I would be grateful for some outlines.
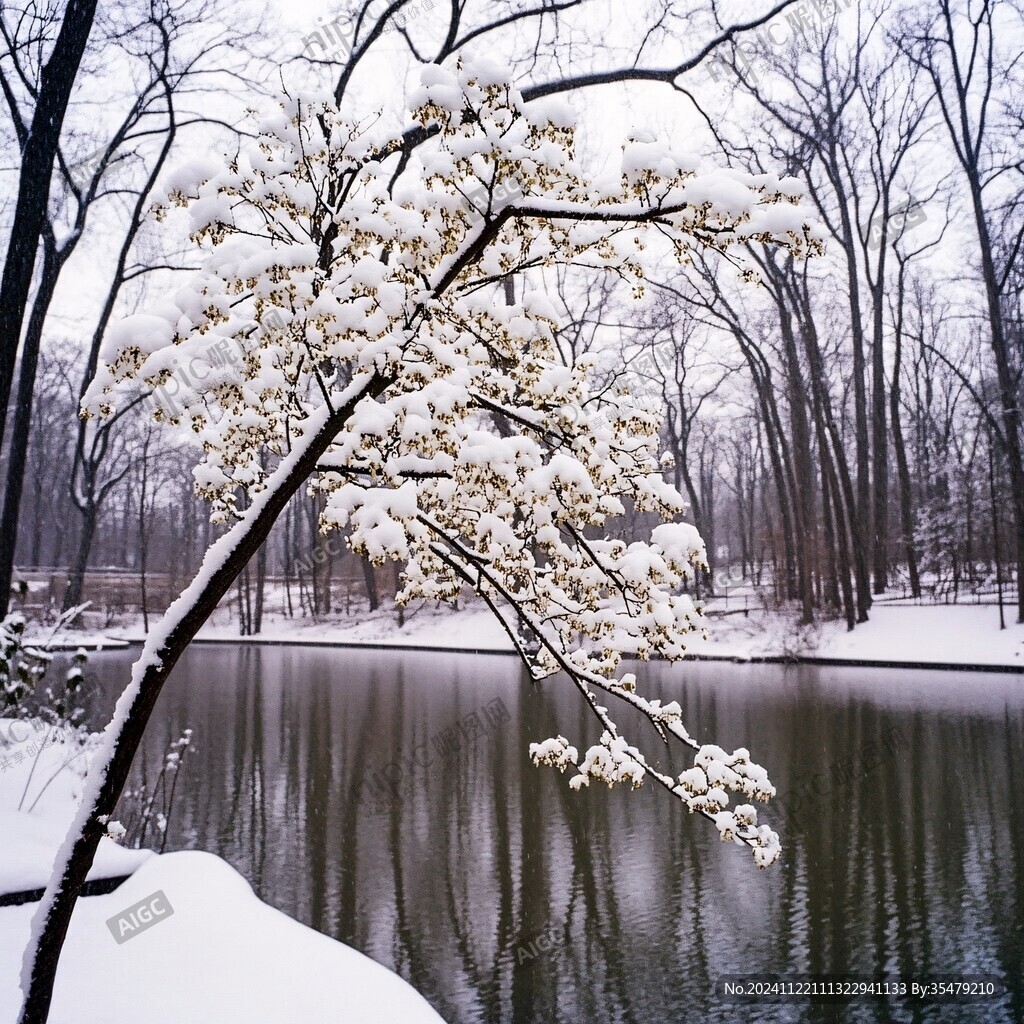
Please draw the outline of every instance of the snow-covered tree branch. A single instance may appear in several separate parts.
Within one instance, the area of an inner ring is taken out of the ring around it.
[[[747,803],[729,807],[729,792],[764,801],[775,794],[766,773],[743,748],[730,754],[689,737],[677,706],[644,697],[636,674],[619,672],[622,657],[679,659],[702,618],[684,586],[706,551],[658,457],[658,408],[624,393],[591,392],[589,359],[566,365],[558,357],[556,308],[536,286],[539,268],[557,265],[615,274],[641,298],[647,260],[689,262],[695,250],[726,254],[749,242],[779,245],[799,258],[816,251],[793,179],[698,169],[697,162],[639,134],[624,145],[620,172],[606,180],[592,178],[576,158],[574,114],[561,100],[524,101],[502,70],[477,63],[450,71],[427,65],[409,103],[415,123],[433,130],[410,158],[401,133],[383,130],[372,115],[354,121],[330,99],[287,99],[227,167],[190,167],[169,184],[166,207],[187,209],[193,241],[206,254],[202,272],[161,306],[125,320],[109,333],[83,412],[108,417],[143,388],[157,390],[157,417],[202,443],[195,485],[228,532],[210,548],[199,575],[150,635],[90,771],[85,798],[39,910],[25,963],[26,1021],[44,1021],[57,959],[73,904],[113,809],[153,704],[175,662],[269,532],[290,497],[308,481],[325,497],[322,530],[347,530],[353,551],[404,565],[399,600],[452,598],[471,585],[502,619],[535,678],[565,671],[601,724],[602,740],[581,755],[568,738],[540,738],[530,749],[535,762],[576,769],[570,784],[656,781],[689,809],[713,820],[723,838],[749,847],[761,868],[778,858],[780,840]],[[660,737],[694,749],[694,765],[677,777],[660,772],[638,738],[626,739],[605,697],[641,712]],[[606,540],[605,525],[629,507],[661,519],[647,542]],[[510,275],[520,287],[514,302],[497,301]],[[223,359],[225,345],[243,358]]]

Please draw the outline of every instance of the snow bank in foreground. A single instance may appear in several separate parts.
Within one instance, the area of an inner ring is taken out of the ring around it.
[[[50,1024],[165,1024],[327,1024],[438,1024],[442,1020],[410,986],[386,969],[361,954],[302,925],[257,900],[246,880],[219,858],[199,851],[163,855],[122,848],[103,838],[90,878],[132,876],[112,894],[79,899],[61,960]],[[94,742],[81,745],[69,730],[52,730],[23,721],[0,719],[0,894],[43,888],[81,797],[83,777]],[[13,1024],[19,1014],[21,960],[36,903],[0,909],[0,1024]],[[106,921],[160,891],[172,910],[155,923],[117,942]]]
[[[199,851],[152,856],[113,894],[80,899],[71,924],[58,975],[50,1024],[113,1024],[117,1021],[151,1024],[444,1024],[436,1012],[406,982],[360,953],[302,925],[258,900],[245,880],[220,858]],[[34,904],[0,910],[0,1023],[15,1022],[20,1006],[19,971]],[[106,921],[160,891],[171,909],[156,923],[117,943]]]

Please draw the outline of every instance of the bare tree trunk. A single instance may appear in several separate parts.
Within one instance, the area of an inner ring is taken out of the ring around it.
[[[393,593],[397,594],[401,588],[401,571],[399,563],[396,560],[393,564],[394,568],[394,586]],[[404,605],[399,603],[397,606],[397,620],[399,628],[404,627],[405,621],[405,609]]]
[[[838,574],[843,597],[843,603],[848,630],[854,630],[858,612],[851,582],[850,546],[856,544],[856,537],[847,529],[851,514],[843,515],[842,496],[833,460],[826,444],[822,444],[823,465],[828,477],[828,486],[833,497],[832,506],[834,515],[833,526],[838,562]]]
[[[379,598],[374,569],[368,558],[362,556],[360,560],[363,576],[365,589],[371,612],[377,611],[379,605]]]
[[[992,534],[993,546],[1000,624],[1000,630],[1005,630],[1006,626],[1005,621],[1002,584],[1001,558],[998,522],[999,518],[997,510],[995,480],[993,438],[991,430],[988,432],[988,454],[989,484],[991,504]]]
[[[795,514],[798,587],[802,611],[801,622],[806,625],[813,621],[813,594],[811,572],[814,512],[814,486],[810,442],[810,431],[807,419],[806,388],[803,371],[799,360],[791,315],[779,302],[780,322],[787,367],[789,417],[793,438],[794,468],[796,482],[794,508]]]
[[[708,559],[707,586],[713,590],[713,570],[717,562],[717,538],[715,513],[716,507],[715,469],[707,465],[708,455],[706,442],[700,453],[699,473],[702,516],[701,521],[703,525],[697,528],[705,540],[708,551]],[[700,577],[699,572],[696,577],[699,586]],[[712,447],[712,453],[716,448]],[[697,521],[695,513],[695,525]]]
[[[51,236],[45,240],[42,272],[25,337],[19,375],[17,400],[9,443],[3,504],[0,516],[0,618],[6,615],[12,583],[27,453],[31,428],[32,406],[43,327],[59,274],[58,255]]]
[[[778,495],[785,564],[784,594],[788,597],[796,597],[796,542],[794,524],[794,514],[796,485],[791,456],[771,382],[769,366],[761,353],[737,332],[736,337],[750,370],[767,436],[767,448]]]
[[[912,597],[918,599],[922,596],[917,558],[913,540],[914,522],[911,479],[902,427],[900,408],[904,295],[905,288],[904,267],[901,263],[897,287],[897,310],[894,339],[893,375],[889,394],[891,427],[897,474],[901,529]]]
[[[867,417],[866,370],[864,331],[860,303],[860,279],[854,244],[855,228],[850,217],[846,192],[838,184],[842,180],[837,174],[836,181],[839,203],[839,214],[842,225],[842,243],[847,265],[847,278],[853,358],[854,407],[855,415],[856,507],[847,510],[853,535],[854,568],[857,581],[858,609],[858,621],[866,621],[871,602],[868,568],[872,561],[869,555],[873,548],[873,534],[870,527],[871,501],[869,466],[869,437]],[[831,140],[831,157],[838,163],[835,150],[835,140]]]
[[[309,533],[309,544],[313,557],[309,573],[310,601],[313,616],[317,616],[321,614],[322,605],[319,582],[318,563],[315,557],[319,549],[318,512],[315,496],[305,508],[306,517]]]
[[[888,445],[886,383],[884,365],[882,288],[884,281],[884,261],[885,247],[880,248],[877,294],[873,294],[874,320],[872,351],[872,473],[873,508],[872,519],[873,593],[884,594],[888,579],[888,512],[889,508],[888,477]]]
[[[859,542],[863,532],[858,513],[858,499],[854,491],[842,444],[842,435],[836,423],[827,389],[822,358],[814,322],[805,316],[803,332],[810,380],[814,390],[819,443],[819,448],[831,444],[831,458],[828,464],[834,468],[836,474],[832,494],[838,524],[844,511],[849,529],[850,550],[840,548],[853,570],[856,586],[857,622],[867,621],[870,602],[870,582],[865,551]],[[845,527],[842,531],[836,528],[836,539],[841,542],[846,533]]]
[[[841,600],[839,590],[839,573],[836,566],[836,560],[838,547],[834,527],[830,481],[822,460],[822,523],[827,557],[822,559],[826,567],[824,571],[819,568],[819,577],[823,600],[828,605],[836,609],[849,610]],[[827,452],[822,451],[823,458],[827,456]]]
[[[69,0],[50,56],[42,70],[31,125],[26,132],[23,124],[16,124],[22,149],[18,193],[0,288],[0,410],[6,411],[9,402],[14,370],[39,242],[47,219],[52,173],[67,106],[92,26],[97,0]],[[0,611],[6,613],[9,591],[9,584],[0,594]],[[0,443],[3,439],[4,415],[0,415]]]
[[[41,564],[42,532],[43,517],[42,512],[42,488],[43,474],[38,471],[33,474],[33,489],[32,487],[34,512],[32,523],[31,564],[36,568]]]
[[[289,618],[294,617],[294,612],[291,589],[293,561],[293,553],[295,549],[294,535],[294,506],[291,502],[286,506],[285,516],[284,541],[282,555],[282,570],[284,579],[285,601],[285,613]]]
[[[256,583],[253,616],[253,634],[261,634],[264,603],[267,556],[265,544],[259,548],[256,560]]]
[[[98,511],[95,506],[90,506],[83,514],[74,561],[69,574],[68,586],[64,594],[63,605],[64,611],[82,603],[85,577],[89,555],[98,522]]]
[[[132,564],[133,560],[129,554],[128,545],[130,527],[133,520],[133,502],[131,488],[126,493],[121,511],[122,519],[120,534],[121,541],[119,563],[123,566],[127,567]]]
[[[148,457],[149,435],[148,432],[143,445],[138,517],[139,547],[140,597],[144,628],[144,632],[148,634],[149,626],[147,596],[147,583],[146,574],[147,570],[148,540],[146,499],[148,483]]]
[[[248,636],[251,632],[251,619],[249,603],[249,589],[248,566],[247,564],[237,579],[237,595],[240,636]]]

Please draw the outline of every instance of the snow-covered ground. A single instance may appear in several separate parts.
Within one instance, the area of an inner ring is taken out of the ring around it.
[[[1016,623],[1015,606],[1005,609],[1006,630],[999,630],[999,610],[993,605],[880,606],[871,609],[870,621],[849,632],[843,628],[830,630],[824,634],[816,652],[821,657],[907,662],[960,664],[1015,667],[1024,672],[1024,625]]]
[[[1007,628],[1000,631],[998,609],[993,605],[874,605],[869,621],[848,632],[843,621],[820,622],[808,628],[798,628],[794,613],[764,612],[755,596],[731,593],[728,603],[718,600],[708,605],[708,640],[693,633],[688,650],[694,656],[737,659],[793,657],[914,664],[985,665],[1024,669],[1024,626],[1016,624],[1013,606],[1006,609]],[[425,606],[414,611],[400,628],[394,609],[328,616],[318,621],[267,613],[259,636],[239,638],[237,623],[222,609],[198,636],[205,640],[367,645],[511,653],[512,644],[488,608],[472,602],[456,611],[446,607]],[[142,640],[141,623],[111,630],[108,637],[120,640]]]
[[[304,926],[258,900],[243,877],[218,857],[200,851],[153,855],[113,893],[79,900],[61,958],[50,1024],[109,1024],[128,1020],[136,1024],[378,1024],[440,1024],[442,1019],[408,984],[364,955]],[[14,1024],[20,1007],[19,971],[34,904],[0,909],[0,1022]],[[126,910],[160,892],[164,896],[155,909],[161,919],[118,942],[107,923]]]
[[[403,980],[359,952],[302,925],[258,900],[243,877],[219,858],[205,852],[156,853],[123,849],[104,839],[91,878],[132,875],[111,894],[79,899],[62,955],[50,1018],[51,1024],[106,1024],[126,1020],[141,1024],[315,1024],[399,1024],[444,1024],[434,1010]],[[30,734],[28,725],[0,719],[0,756],[7,761],[0,774],[0,894],[42,888],[81,793],[83,762],[73,741],[60,737],[40,748],[41,729]],[[19,976],[35,903],[0,908],[0,1024],[15,1024],[21,1004]],[[125,914],[139,903],[148,909]]]
[[[364,610],[352,615],[337,614],[316,620],[298,617],[288,618],[278,614],[265,614],[261,634],[240,639],[237,620],[233,620],[220,609],[198,635],[198,639],[235,641],[246,639],[255,641],[317,644],[334,643],[497,652],[513,651],[512,644],[494,615],[481,603],[472,603],[455,610],[447,606],[424,605],[407,615],[403,626],[399,626],[396,611],[392,608],[371,613]],[[145,636],[140,623],[127,628],[111,630],[111,637],[141,641]]]
[[[848,632],[844,621],[830,621],[800,630],[793,617],[751,612],[749,619],[741,615],[709,619],[709,641],[696,640],[690,648],[692,654],[746,658],[788,656],[845,661],[875,661],[896,664],[987,666],[1010,667],[1024,670],[1024,625],[1016,624],[1014,608],[1006,608],[1006,630],[1000,630],[998,608],[993,605],[896,605],[876,604],[869,613],[869,621]]]

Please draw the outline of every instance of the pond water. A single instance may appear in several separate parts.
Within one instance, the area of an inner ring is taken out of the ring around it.
[[[686,812],[660,788],[568,790],[567,776],[529,764],[528,743],[562,732],[582,749],[598,735],[574,691],[559,677],[533,686],[512,657],[386,651],[196,645],[181,660],[157,707],[136,771],[153,775],[169,738],[193,728],[194,750],[178,784],[168,846],[214,851],[240,870],[262,899],[303,922],[364,952],[412,982],[450,1023],[666,1024],[687,1021],[1024,1021],[1024,678],[1010,675],[695,663],[642,666],[653,694],[680,701],[691,735],[732,749],[743,744],[768,770],[781,798],[758,808],[783,838],[782,863],[762,873],[744,849],[719,842],[711,824]],[[865,1000],[849,1005],[726,1005],[714,997],[715,981],[726,974],[765,972],[898,974],[916,977],[967,971],[998,976],[1007,988],[999,998],[971,1006]],[[124,685],[132,651],[94,655],[92,667],[109,687]]]

